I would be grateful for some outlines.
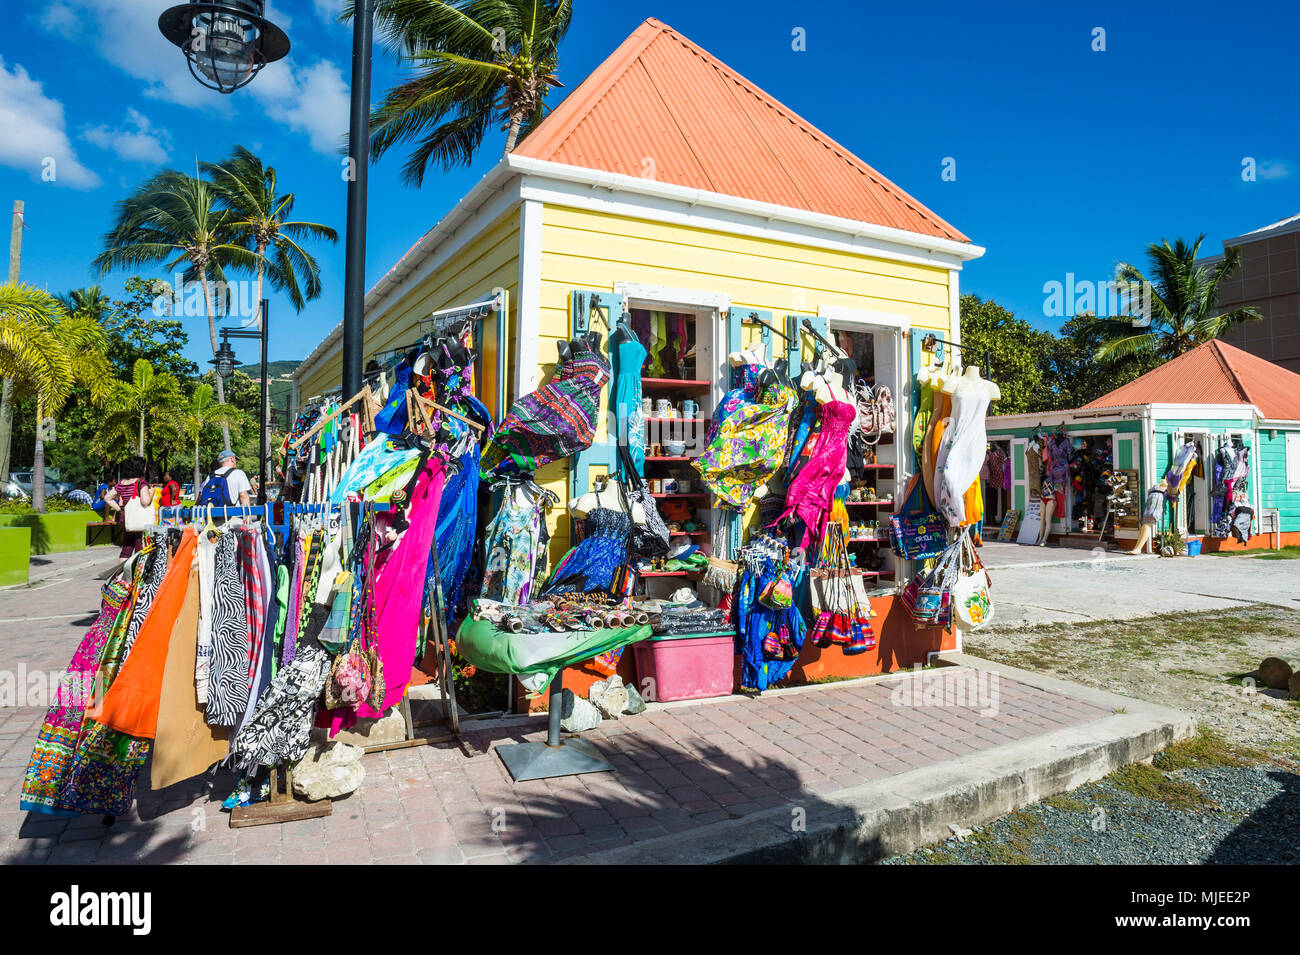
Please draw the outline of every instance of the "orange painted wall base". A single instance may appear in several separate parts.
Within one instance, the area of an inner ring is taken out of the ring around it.
[[[1207,537],[1202,537],[1202,553],[1233,552],[1273,549],[1275,537],[1280,539],[1280,546],[1300,546],[1300,532],[1283,532],[1277,535],[1260,533],[1252,536],[1248,544],[1242,544],[1234,538],[1223,539]]]
[[[806,642],[791,674],[781,685],[786,686],[837,678],[852,678],[897,671],[926,663],[927,653],[956,649],[955,635],[950,631],[933,628],[917,630],[897,595],[871,599],[871,605],[877,616],[871,621],[878,641],[875,647],[857,655],[845,655],[839,646],[823,649]],[[604,674],[586,665],[565,668],[562,675],[564,687],[584,698],[593,683],[604,678]],[[634,652],[629,648],[622,655],[616,672],[624,682],[639,685]],[[535,712],[546,710],[547,695],[530,700],[516,681],[516,711]],[[737,656],[733,676],[733,689],[739,687],[740,660]]]

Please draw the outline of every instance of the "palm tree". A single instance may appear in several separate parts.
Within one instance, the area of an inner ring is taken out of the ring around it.
[[[209,279],[224,280],[227,267],[253,268],[255,256],[234,233],[230,223],[233,215],[221,206],[216,188],[206,181],[167,168],[139,186],[135,192],[117,204],[116,222],[104,238],[104,251],[93,261],[102,276],[112,269],[164,262],[169,272],[185,263],[184,281],[201,283],[214,358],[219,348],[215,308]],[[218,380],[217,397],[224,402],[224,388]],[[223,437],[229,445],[229,429],[223,425]]]
[[[102,327],[94,320],[81,315],[69,315],[58,301],[48,293],[27,285],[0,285],[0,376],[12,378],[18,387],[33,392],[36,398],[36,419],[33,476],[32,506],[39,513],[45,512],[45,478],[44,433],[46,417],[58,414],[75,387],[85,388],[94,402],[104,399],[113,379],[103,351],[105,340]]]
[[[235,236],[245,238],[256,254],[256,303],[262,300],[264,278],[268,278],[274,288],[287,294],[296,311],[321,294],[320,271],[316,259],[299,244],[304,239],[324,239],[337,244],[337,231],[321,223],[289,220],[295,201],[294,193],[279,194],[276,169],[264,165],[258,157],[241,145],[237,145],[229,158],[218,164],[204,162],[199,165],[211,178],[212,184],[228,214],[227,224]]]
[[[1219,282],[1239,268],[1240,248],[1227,247],[1221,260],[1209,267],[1195,263],[1205,236],[1203,232],[1192,244],[1179,237],[1171,247],[1167,239],[1149,246],[1147,252],[1152,279],[1131,263],[1119,263],[1115,280],[1123,288],[1143,291],[1150,301],[1150,323],[1140,328],[1129,319],[1098,319],[1096,329],[1104,341],[1096,351],[1096,360],[1107,362],[1138,354],[1150,354],[1163,361],[1177,356],[1203,343],[1220,337],[1229,329],[1244,322],[1260,320],[1263,315],[1248,307],[1218,312]]]
[[[65,310],[71,315],[83,316],[103,324],[112,309],[113,302],[103,291],[99,285],[93,285],[88,287],[74,290],[56,297]]]
[[[430,163],[436,161],[447,170],[459,164],[468,165],[492,126],[508,130],[504,154],[510,154],[519,140],[544,118],[544,98],[551,88],[561,86],[557,78],[558,48],[570,24],[572,3],[564,0],[378,0],[375,20],[384,36],[417,75],[413,79],[389,90],[370,118],[371,152],[376,159],[399,142],[414,141],[417,146],[402,168],[406,183],[419,187]],[[344,20],[353,16],[351,1],[345,7]]]
[[[148,458],[146,436],[153,437],[161,433],[175,432],[185,399],[178,380],[169,372],[156,373],[148,360],[142,358],[135,361],[130,381],[115,381],[113,390],[107,399],[99,433],[104,443],[120,441],[124,438],[135,441],[135,454]]]
[[[202,470],[200,464],[200,443],[202,434],[205,428],[211,425],[237,425],[242,419],[242,413],[236,407],[215,401],[213,388],[205,383],[200,383],[196,387],[181,415],[180,426],[182,433],[194,442],[194,486],[197,491],[202,482]]]

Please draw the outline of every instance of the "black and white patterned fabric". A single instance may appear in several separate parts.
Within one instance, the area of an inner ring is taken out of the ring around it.
[[[223,533],[217,542],[212,603],[212,630],[208,696],[204,717],[209,725],[231,727],[238,725],[247,708],[250,686],[249,636],[244,587],[237,566],[237,542],[234,533]]]
[[[122,654],[122,661],[128,657],[149,610],[165,576],[170,560],[170,549],[168,545],[166,531],[154,534],[155,546],[147,555],[142,553],[142,558],[151,562],[145,571],[136,599],[124,638]]]
[[[330,671],[332,659],[313,637],[303,636],[295,659],[277,674],[261,697],[254,713],[237,735],[231,746],[232,759],[236,766],[245,769],[298,761],[309,747],[311,728],[321,695]]]

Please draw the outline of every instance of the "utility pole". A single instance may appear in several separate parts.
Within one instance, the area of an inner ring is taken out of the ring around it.
[[[10,475],[10,457],[12,438],[13,410],[13,380],[5,377],[0,398],[0,484],[7,485]],[[8,276],[8,284],[17,285],[19,281],[24,210],[24,201],[15,199],[13,208]]]

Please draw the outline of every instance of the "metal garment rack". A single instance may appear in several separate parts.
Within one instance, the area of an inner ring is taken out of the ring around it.
[[[921,344],[922,351],[936,355],[938,361],[943,359],[942,349],[946,347],[962,352],[963,345],[947,341],[930,332],[923,337]],[[985,347],[983,357],[984,377],[992,382],[991,350]]]

